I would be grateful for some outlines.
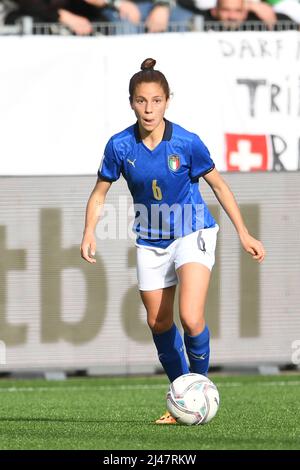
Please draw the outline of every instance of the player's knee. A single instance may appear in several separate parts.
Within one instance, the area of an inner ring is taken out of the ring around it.
[[[156,318],[154,319],[148,319],[148,323],[149,327],[154,334],[159,334],[163,333],[167,331],[172,328],[173,323],[173,319],[172,321],[164,319],[163,320],[159,320]]]
[[[194,319],[186,318],[188,319],[181,319],[181,321],[184,331],[189,335],[194,336],[200,334],[203,330],[205,326],[205,323],[204,318],[200,318]]]

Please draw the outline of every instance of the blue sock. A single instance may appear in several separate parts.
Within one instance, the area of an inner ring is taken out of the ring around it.
[[[209,361],[210,349],[209,345],[210,335],[209,330],[207,326],[205,326],[204,330],[199,334],[195,336],[190,336],[186,333],[184,333],[184,340],[188,357],[189,359],[191,372],[197,373],[202,375],[206,375],[208,371],[209,365]]]
[[[172,382],[179,376],[184,374],[189,373],[189,370],[184,351],[184,347],[182,339],[180,334],[175,324],[174,323],[170,330],[169,330],[160,334],[151,333],[153,334],[153,339],[157,349],[159,359],[170,381]]]

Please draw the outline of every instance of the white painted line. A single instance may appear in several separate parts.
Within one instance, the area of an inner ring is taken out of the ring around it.
[[[158,384],[140,385],[121,385],[85,386],[63,386],[41,387],[0,387],[0,393],[41,392],[68,392],[75,391],[73,392],[86,391],[110,391],[133,390],[142,390],[163,389],[167,390],[169,384]],[[270,381],[240,382],[230,382],[216,384],[218,388],[225,388],[249,386],[253,385],[257,386],[299,386],[300,384],[299,379],[294,381]]]

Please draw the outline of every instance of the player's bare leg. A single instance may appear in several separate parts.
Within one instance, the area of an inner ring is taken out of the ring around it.
[[[177,272],[179,279],[179,307],[180,317],[184,330],[189,334],[194,336],[200,333],[204,329],[205,323],[205,304],[210,280],[211,272],[207,267],[199,263],[186,263],[177,270]]]
[[[202,264],[193,262],[182,265],[177,271],[179,279],[179,309],[180,317],[185,333],[184,338],[187,354],[189,358],[191,371],[199,374],[206,375],[208,370],[209,362],[209,330],[205,323],[205,306],[210,279],[211,273],[209,269]]]
[[[149,291],[140,291],[140,294],[147,313],[147,322],[152,332],[157,334],[162,333],[168,330],[172,327],[173,321],[173,309],[176,286],[171,286],[171,287]]]

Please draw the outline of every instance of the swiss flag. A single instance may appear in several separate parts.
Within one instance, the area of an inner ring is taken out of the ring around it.
[[[268,168],[268,155],[267,136],[263,135],[230,134],[225,134],[226,144],[226,159],[227,171],[266,171]]]

